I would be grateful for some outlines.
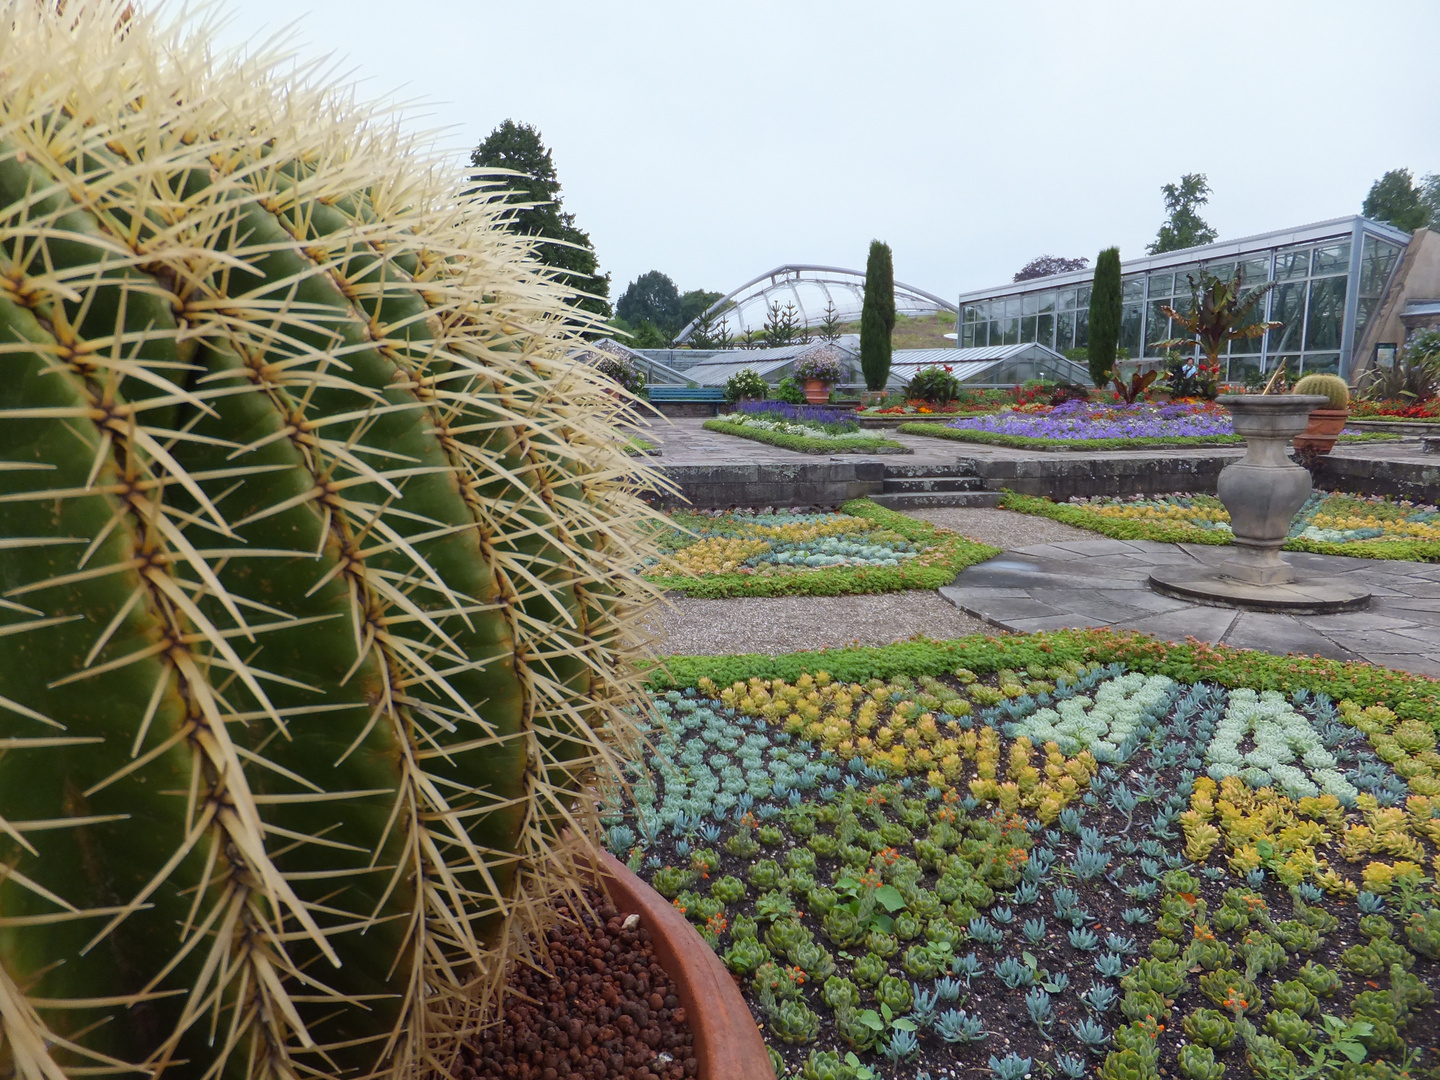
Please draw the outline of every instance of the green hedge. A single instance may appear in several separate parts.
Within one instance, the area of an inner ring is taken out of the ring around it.
[[[1082,505],[1058,504],[1048,499],[1007,491],[1002,499],[1002,508],[1052,519],[1115,539],[1222,545],[1230,544],[1230,534],[1220,531],[1203,529],[1179,522],[1152,522],[1106,517]],[[1440,541],[1379,539],[1337,543],[1295,538],[1286,542],[1284,550],[1372,559],[1440,563]]]
[[[1090,451],[1124,450],[1138,447],[1177,448],[1236,445],[1244,442],[1243,436],[1234,435],[1077,439],[1070,440],[1004,434],[992,432],[952,428],[944,424],[924,422],[902,423],[897,429],[901,433],[959,441],[1003,446],[1012,448]],[[1393,441],[1400,437],[1384,433],[1366,433],[1339,437],[1341,442]]]
[[[843,512],[873,521],[881,528],[890,530],[921,546],[941,546],[945,557],[938,563],[926,566],[911,566],[908,559],[896,567],[841,567],[770,576],[731,574],[696,576],[649,576],[649,580],[666,589],[697,598],[802,595],[838,595],[887,592],[914,589],[934,589],[950,584],[962,569],[996,556],[1000,549],[975,542],[931,524],[879,506],[865,498],[844,503]]]
[[[722,686],[751,678],[795,680],[801,673],[825,671],[847,683],[898,676],[942,675],[962,666],[981,674],[1038,663],[1049,666],[1063,661],[1121,663],[1141,672],[1162,674],[1183,682],[1210,681],[1229,687],[1293,691],[1301,688],[1324,692],[1336,700],[1349,699],[1361,705],[1383,704],[1403,718],[1419,718],[1440,729],[1440,680],[1357,662],[1345,662],[1300,656],[1280,656],[1193,641],[1182,644],[1167,643],[1139,633],[1098,630],[1066,630],[1020,635],[978,635],[945,641],[918,638],[880,647],[854,647],[772,656],[759,654],[669,657],[649,671],[648,684],[655,689],[691,687],[707,676]]]
[[[891,439],[861,434],[831,438],[813,438],[769,431],[729,422],[717,418],[705,421],[703,427],[708,430],[749,439],[797,452],[815,454],[840,453],[861,453],[884,449],[903,449],[903,445]]]

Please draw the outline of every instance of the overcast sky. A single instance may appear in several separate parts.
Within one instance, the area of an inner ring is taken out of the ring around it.
[[[1371,182],[1390,167],[1440,173],[1440,70],[1431,51],[1440,34],[1440,4],[1430,0],[1132,2],[796,2],[385,0],[230,0],[222,41],[234,45],[295,23],[291,44],[302,56],[336,55],[370,98],[416,100],[415,128],[444,127],[443,141],[461,159],[506,117],[534,124],[554,154],[565,207],[591,236],[615,297],[633,277],[653,268],[667,272],[681,288],[725,290],[786,261],[862,267],[872,237],[891,243],[897,279],[944,296],[1001,283],[1036,254],[1087,255],[1117,243],[1124,259],[1141,255],[1164,217],[1160,186],[1187,172],[1205,172],[1215,193],[1203,215],[1224,239],[1358,212]]]

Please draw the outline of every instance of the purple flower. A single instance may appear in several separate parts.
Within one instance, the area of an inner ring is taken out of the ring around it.
[[[1051,412],[1037,414],[1013,412],[952,420],[947,427],[1017,436],[1061,440],[1233,436],[1233,424],[1228,414],[1218,413],[1211,407],[1181,404],[1154,405],[1146,402],[1129,405],[1070,401],[1055,407]]]

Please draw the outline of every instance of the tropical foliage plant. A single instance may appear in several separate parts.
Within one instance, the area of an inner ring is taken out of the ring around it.
[[[462,1037],[484,1019],[508,951],[576,879],[579,850],[555,842],[562,829],[590,832],[581,800],[629,730],[628,612],[647,591],[633,571],[644,555],[634,530],[647,474],[626,460],[614,422],[632,418],[591,367],[569,360],[587,316],[564,302],[574,289],[533,255],[537,240],[510,232],[503,190],[463,191],[471,182],[341,90],[294,78],[275,55],[217,56],[202,34],[120,1],[84,4],[20,4],[7,11],[0,51],[0,695],[0,1074],[38,1080],[102,1073],[241,1078],[448,1074]]]
[[[1185,313],[1164,305],[1162,312],[1189,335],[1153,343],[1159,349],[1197,349],[1204,359],[1201,366],[1202,375],[1209,380],[1219,379],[1221,353],[1231,341],[1261,338],[1267,330],[1279,327],[1280,323],[1253,318],[1258,304],[1277,284],[1274,280],[1243,290],[1238,270],[1233,279],[1227,281],[1202,270],[1199,277],[1187,276],[1192,292],[1191,302]]]

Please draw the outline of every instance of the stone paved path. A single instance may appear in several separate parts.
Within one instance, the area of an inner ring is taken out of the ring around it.
[[[1284,615],[1206,606],[1152,592],[1146,580],[1154,565],[1214,561],[1229,553],[1225,547],[1103,539],[1061,542],[1014,548],[985,563],[965,569],[941,594],[964,611],[999,628],[1023,632],[1064,628],[1103,627],[1136,630],[1178,643],[1188,637],[1279,654],[1295,652],[1342,660],[1357,660],[1440,678],[1440,565],[1285,552],[1284,557],[1305,575],[1340,577],[1362,583],[1374,594],[1368,609],[1331,615]]]

